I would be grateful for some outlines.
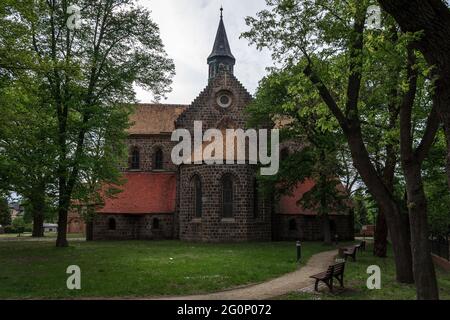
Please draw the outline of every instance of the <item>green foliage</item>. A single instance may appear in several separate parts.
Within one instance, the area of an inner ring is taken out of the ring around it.
[[[354,46],[359,33],[354,29],[355,21],[363,20],[369,5],[377,4],[377,1],[297,0],[267,0],[267,9],[261,11],[254,17],[247,17],[246,22],[251,29],[241,35],[260,48],[270,49],[276,62],[281,70],[274,69],[278,76],[276,81],[265,80],[261,83],[267,88],[263,95],[267,97],[273,94],[275,102],[284,106],[270,115],[271,103],[261,104],[256,112],[270,114],[268,118],[287,110],[299,110],[300,115],[314,118],[315,128],[331,132],[336,139],[342,139],[336,123],[343,127],[351,120],[355,130],[361,129],[364,144],[374,170],[392,191],[394,197],[403,209],[405,184],[402,172],[398,171],[399,153],[399,113],[401,101],[408,88],[406,70],[407,45],[421,35],[402,33],[393,19],[383,13],[381,29],[363,30],[363,44],[361,49]],[[433,80],[429,68],[421,55],[417,55],[417,63],[415,67],[419,72],[417,95],[413,111],[412,124],[413,148],[417,147],[424,133],[427,118],[432,107]],[[376,215],[377,209],[373,207],[374,201],[366,196],[366,206],[370,215]],[[355,86],[355,77],[361,75],[361,86]],[[314,84],[308,72],[312,72],[318,82]],[[342,150],[344,143],[338,142],[337,149]],[[327,98],[323,91],[324,87],[329,94]],[[344,155],[343,159],[350,161],[350,157]],[[448,188],[443,188],[443,193],[448,193]],[[444,170],[440,172],[442,178]],[[361,184],[355,184],[364,188]]]
[[[317,99],[304,100],[305,95],[297,90],[305,88],[297,84],[302,78],[296,76],[301,65],[278,72],[274,71],[261,81],[254,101],[247,109],[250,125],[257,127],[273,123],[281,127],[281,138],[284,142],[293,140],[303,146],[291,151],[289,156],[282,160],[279,172],[276,176],[259,178],[263,181],[262,187],[266,193],[272,193],[278,196],[291,193],[299,183],[314,180],[314,186],[299,199],[299,203],[305,208],[315,210],[321,215],[326,215],[332,212],[345,212],[348,208],[348,194],[341,187],[340,176],[343,172],[341,166],[345,164],[339,162],[337,153],[342,141],[335,138],[341,135],[326,109],[304,107],[319,103]]]
[[[8,182],[0,188],[16,191],[35,207],[58,205],[58,212],[64,215],[72,203],[100,204],[109,191],[101,193],[102,185],[121,184],[119,168],[126,158],[125,140],[127,136],[126,131],[130,124],[128,119],[135,101],[134,84],[151,91],[157,100],[170,91],[171,78],[174,74],[174,63],[166,55],[159,33],[158,26],[150,19],[150,11],[138,5],[136,0],[76,1],[81,9],[82,23],[80,29],[67,28],[67,9],[72,1],[28,1],[22,2],[7,1],[0,6],[0,26],[9,30],[0,34],[0,43],[5,43],[7,50],[0,49],[0,73],[8,75],[0,80],[0,111],[6,115],[0,126],[0,153],[0,176]],[[7,19],[13,15],[18,19]]]
[[[20,234],[26,232],[31,232],[32,230],[32,224],[26,223],[22,217],[18,217],[12,221],[12,224],[5,227],[5,229],[4,229],[6,234]]]
[[[8,202],[6,198],[0,198],[0,225],[5,226],[7,226],[11,224],[11,213],[9,207]]]
[[[446,177],[444,174],[445,170],[447,153],[446,142],[444,134],[441,130],[438,134],[438,136],[429,156],[424,163],[424,182],[426,194],[428,199],[429,219],[431,230],[434,234],[441,235],[447,234],[450,230],[450,195],[448,191],[448,185]]]

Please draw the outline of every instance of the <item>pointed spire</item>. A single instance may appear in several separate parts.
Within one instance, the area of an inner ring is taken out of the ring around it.
[[[223,20],[223,7],[221,7],[220,12],[220,20],[212,52],[208,58],[208,63],[210,66],[210,77],[213,77],[217,72],[219,64],[227,65],[232,73],[235,62],[235,58],[232,53],[227,36]],[[211,66],[215,71],[211,73]]]

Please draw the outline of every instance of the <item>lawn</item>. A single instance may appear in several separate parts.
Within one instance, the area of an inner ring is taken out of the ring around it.
[[[5,239],[16,239],[18,238],[31,239],[32,233],[28,232],[20,234],[15,233],[13,234],[0,234],[0,240]],[[71,239],[78,238],[84,238],[86,237],[82,234],[70,233],[71,234],[67,234],[67,238]],[[49,232],[44,234],[44,239],[47,238],[55,238],[57,237],[57,233],[51,232]]]
[[[341,292],[335,294],[331,294],[325,289],[322,294],[293,293],[289,295],[281,297],[281,299],[304,300],[412,300],[416,299],[415,286],[400,284],[395,280],[395,266],[392,254],[392,250],[390,250],[386,259],[375,258],[372,253],[372,249],[370,246],[366,252],[358,254],[356,262],[347,261],[345,272],[345,285],[346,289]],[[366,282],[369,276],[366,272],[369,265],[378,265],[381,270],[382,281],[380,290],[371,290],[367,289]],[[438,268],[436,268],[440,291],[440,299],[446,300],[450,300],[450,273],[444,271]]]
[[[198,244],[170,241],[157,242],[147,241],[103,242],[71,242],[70,248],[55,248],[53,242],[7,241],[0,241],[0,298],[66,298],[89,297],[130,297],[180,295],[211,292],[243,285],[261,282],[295,270],[297,266],[296,259],[295,243]],[[66,287],[67,274],[66,270],[69,265],[78,265],[81,269],[81,282],[82,290],[69,291]],[[333,249],[318,243],[305,243],[303,247],[303,263],[317,252]]]

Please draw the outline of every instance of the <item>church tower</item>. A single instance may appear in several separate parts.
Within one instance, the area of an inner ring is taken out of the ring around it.
[[[214,153],[214,164],[206,163],[208,155],[203,154],[203,164],[184,164],[180,166],[178,197],[179,201],[178,222],[179,237],[181,240],[211,242],[248,241],[264,240],[268,242],[271,238],[271,222],[270,207],[265,205],[262,197],[257,197],[256,178],[257,166],[248,164],[239,164],[233,159],[228,159],[225,151],[218,156]],[[212,52],[207,59],[209,67],[209,74],[207,86],[176,121],[176,127],[186,129],[193,133],[195,121],[201,121],[203,133],[210,129],[246,129],[247,123],[247,115],[245,110],[252,100],[252,96],[234,75],[234,67],[236,60],[231,51],[225,28],[223,16],[223,9],[221,9],[220,20]],[[202,147],[193,151],[197,154],[203,152],[209,143],[205,141]],[[232,160],[230,165],[227,160]]]
[[[219,66],[224,66],[232,75],[233,73],[236,60],[231,51],[224,24],[223,19],[223,8],[221,8],[220,20],[214,44],[213,49],[207,60],[209,67],[209,78],[210,80],[216,77],[219,71]]]

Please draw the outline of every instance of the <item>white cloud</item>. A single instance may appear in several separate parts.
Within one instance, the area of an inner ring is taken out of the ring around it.
[[[162,39],[168,54],[175,62],[176,70],[176,75],[172,86],[173,90],[164,103],[190,104],[207,84],[208,76],[208,69],[206,60],[212,49],[219,21],[219,9],[222,4],[224,8],[224,21],[232,52],[236,59],[235,75],[253,95],[259,81],[266,73],[265,68],[272,65],[271,55],[267,51],[259,52],[254,46],[250,47],[247,39],[239,39],[241,33],[248,30],[244,20],[246,16],[252,16],[265,7],[265,0],[145,0],[141,0],[140,4],[152,10],[152,18],[160,27]],[[150,102],[153,98],[151,94],[137,87],[137,99],[142,102]]]

